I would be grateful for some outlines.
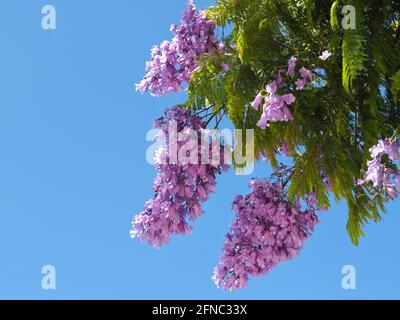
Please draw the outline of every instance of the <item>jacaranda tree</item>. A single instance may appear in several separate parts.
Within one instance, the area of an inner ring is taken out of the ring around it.
[[[327,1],[305,0],[218,0],[214,6],[199,12],[190,0],[180,23],[171,26],[172,40],[153,47],[144,78],[137,86],[138,91],[159,95],[187,90],[187,103],[166,110],[165,116],[155,121],[155,127],[160,129],[159,139],[166,143],[157,152],[156,166],[158,173],[153,189],[155,193],[142,212],[134,218],[131,234],[158,247],[168,242],[170,235],[190,233],[189,221],[203,214],[201,205],[215,189],[217,175],[227,170],[224,142],[203,134],[217,127],[223,118],[229,119],[236,129],[254,129],[254,161],[267,161],[275,170],[273,175],[250,181],[251,193],[234,199],[233,208],[237,215],[228,232],[221,260],[215,269],[213,279],[218,286],[233,290],[247,285],[248,276],[265,274],[278,263],[295,257],[318,222],[317,213],[331,207],[330,199],[345,200],[349,207],[347,230],[353,243],[357,245],[367,222],[380,220],[387,201],[397,198],[400,189],[399,152],[400,105],[400,0],[346,0]],[[218,163],[204,163],[172,161],[179,154],[201,157],[216,145],[222,160]],[[178,134],[201,133],[203,144],[178,142],[172,148],[168,138],[172,133],[172,127]],[[291,165],[282,165],[276,158],[281,152],[290,157]],[[233,168],[240,171],[245,166],[233,157]]]

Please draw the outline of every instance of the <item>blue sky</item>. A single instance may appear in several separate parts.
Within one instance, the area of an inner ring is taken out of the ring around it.
[[[49,299],[301,299],[400,298],[399,249],[399,201],[391,203],[382,223],[366,227],[366,237],[357,249],[351,244],[346,233],[347,207],[337,202],[329,212],[321,214],[321,222],[313,236],[306,243],[302,254],[294,260],[279,266],[267,276],[251,280],[248,288],[235,293],[227,293],[216,289],[210,278],[221,252],[224,236],[234,215],[230,208],[234,195],[248,193],[247,182],[250,177],[236,176],[231,172],[218,178],[218,190],[204,206],[206,215],[196,223],[192,236],[174,238],[171,244],[158,251],[129,237],[131,219],[151,196],[150,186],[156,171],[146,162],[145,153],[149,144],[144,138],[154,119],[159,117],[165,107],[184,101],[184,95],[173,95],[163,98],[153,98],[148,95],[141,96],[133,90],[134,83],[141,78],[151,45],[170,38],[169,25],[177,21],[184,6],[184,0],[113,1],[77,0],[2,0],[0,6],[0,36],[2,49],[0,57],[0,298]],[[57,30],[46,31],[41,28],[41,8],[48,3],[57,9]],[[354,265],[357,271],[357,290],[348,291],[341,288],[343,265]],[[41,269],[45,265],[54,265],[57,272],[57,290],[43,290]],[[259,164],[253,176],[266,177],[270,171],[266,164]],[[209,6],[213,1],[197,0],[199,7]]]

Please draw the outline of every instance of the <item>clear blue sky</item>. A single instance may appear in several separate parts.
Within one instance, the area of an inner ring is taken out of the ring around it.
[[[193,236],[174,238],[170,245],[158,251],[129,237],[130,222],[133,215],[141,210],[145,201],[152,195],[150,188],[155,172],[146,162],[145,153],[148,146],[145,136],[154,118],[159,117],[165,107],[184,101],[184,96],[174,95],[162,99],[139,95],[133,89],[134,83],[141,78],[151,45],[170,37],[169,25],[178,20],[185,0],[117,0],[113,1],[77,0],[2,0],[0,6],[0,215],[0,298],[82,298],[163,299],[196,298],[266,299],[289,298],[400,298],[399,201],[392,203],[383,223],[366,227],[367,236],[356,249],[350,242],[345,231],[347,212],[345,204],[336,204],[330,212],[321,214],[321,223],[299,257],[278,267],[267,276],[250,281],[248,288],[233,294],[216,289],[210,278],[220,255],[225,233],[233,217],[230,207],[235,194],[247,192],[248,177],[237,177],[232,172],[218,178],[218,191],[205,206],[206,215],[196,223]],[[57,31],[44,31],[41,27],[41,7],[47,4],[55,5],[57,12]],[[357,291],[344,291],[341,286],[341,267],[350,264],[357,268]],[[57,290],[47,292],[41,288],[41,268],[45,265],[55,265],[57,272]],[[254,176],[264,177],[271,171],[266,164],[260,164]],[[210,5],[213,1],[197,0],[199,7]]]

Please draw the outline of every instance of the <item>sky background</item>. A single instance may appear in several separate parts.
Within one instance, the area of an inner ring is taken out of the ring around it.
[[[174,237],[170,245],[158,250],[129,237],[131,219],[152,195],[150,188],[156,171],[146,162],[146,151],[150,144],[144,139],[154,119],[160,116],[164,108],[186,100],[184,95],[172,95],[162,98],[140,95],[133,90],[134,83],[141,79],[151,46],[171,37],[169,30],[170,23],[178,22],[185,0],[96,0],[28,0],[2,0],[0,5],[0,219],[0,298],[46,299],[309,299],[400,298],[399,201],[391,203],[382,223],[369,225],[366,229],[366,237],[357,249],[351,244],[346,232],[347,209],[345,204],[337,202],[329,212],[320,214],[321,222],[298,258],[279,266],[266,276],[250,280],[248,288],[234,293],[224,292],[216,288],[211,279],[213,268],[218,263],[225,234],[234,216],[230,203],[236,194],[247,194],[249,176],[237,176],[232,172],[219,177],[217,192],[204,206],[206,215],[196,222],[193,234],[185,237]],[[44,31],[41,27],[41,8],[47,4],[55,5],[57,12],[57,30]],[[357,271],[357,290],[343,290],[341,268],[346,265],[354,265]],[[45,265],[54,265],[57,272],[57,290],[43,290],[41,269]],[[258,165],[252,176],[265,177],[271,172],[266,162]],[[197,0],[198,7],[204,8],[214,2],[205,0]]]

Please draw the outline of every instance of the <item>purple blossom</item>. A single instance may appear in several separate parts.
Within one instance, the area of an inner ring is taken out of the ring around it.
[[[396,141],[390,141],[385,151],[387,155],[388,155],[391,160],[396,161],[400,160],[399,145]]]
[[[263,103],[263,112],[257,124],[260,127],[264,129],[268,127],[271,122],[291,121],[293,120],[293,116],[290,110],[289,106],[295,102],[296,98],[293,94],[289,93],[281,95],[277,93],[279,89],[284,87],[287,85],[284,80],[284,75],[286,71],[286,74],[293,78],[296,74],[297,57],[291,57],[288,62],[287,72],[285,69],[280,69],[275,75],[275,80],[265,86],[265,90],[268,94],[264,96],[264,91],[259,92],[255,99],[250,104],[254,109],[258,110],[261,104]],[[304,67],[299,70],[302,79],[295,80],[296,90],[303,90],[308,83],[312,80],[312,72]]]
[[[359,185],[363,185],[367,183],[371,183],[375,189],[386,194],[393,199],[398,197],[398,192],[400,191],[399,178],[399,171],[391,168],[387,168],[383,163],[383,156],[387,155],[390,160],[395,161],[400,160],[399,145],[396,140],[389,139],[379,140],[377,144],[369,149],[372,159],[366,163],[368,167],[364,179],[360,179],[358,182]]]
[[[296,67],[297,59],[296,57],[291,57],[288,62],[288,67],[287,74],[292,77],[295,75],[295,71]]]
[[[398,190],[400,190],[400,173],[396,173],[395,176],[396,185]]]
[[[152,50],[152,59],[146,65],[146,74],[141,82],[136,85],[136,89],[142,93],[150,89],[151,95],[162,96],[171,92],[178,92],[182,90],[183,83],[188,82],[193,71],[196,69],[198,60],[202,55],[218,51],[224,50],[223,44],[219,42],[214,33],[216,25],[214,21],[208,20],[205,15],[204,11],[197,11],[195,6],[192,0],[187,0],[187,9],[183,12],[181,21],[179,25],[171,25],[170,30],[173,32],[174,36],[171,42],[165,41],[159,47],[155,46]],[[226,72],[226,67],[222,66]]]
[[[377,188],[381,188],[383,183],[383,178],[384,168],[382,164],[381,163],[381,157],[377,157],[367,162],[368,168],[366,172],[365,177],[363,180],[359,180],[358,184],[360,185],[364,184],[368,182],[372,182],[374,187]]]
[[[260,127],[265,129],[269,126],[269,122],[292,121],[293,117],[290,111],[288,106],[295,102],[296,99],[294,95],[289,93],[281,96],[274,91],[273,91],[264,99],[265,103],[263,107],[263,113],[260,119],[257,124]]]
[[[386,152],[388,145],[388,141],[386,140],[379,140],[377,144],[378,145],[376,145],[369,149],[369,151],[371,154],[372,158],[375,158],[382,154]]]
[[[231,226],[225,242],[221,259],[215,270],[212,278],[216,285],[233,291],[247,286],[250,274],[255,277],[267,274],[278,264],[297,256],[302,248],[304,241],[310,236],[319,219],[311,208],[301,212],[299,205],[293,205],[288,202],[286,194],[279,185],[268,181],[255,179],[250,182],[251,193],[246,196],[237,196],[232,204],[237,216]]]
[[[308,83],[307,80],[303,79],[299,79],[295,82],[296,88],[296,90],[303,90]]]
[[[400,160],[399,145],[397,141],[393,140],[385,139],[387,140],[379,140],[377,144],[369,150],[372,158],[376,158],[382,155],[387,154],[391,160],[395,161]]]
[[[224,63],[222,65],[223,70],[226,72],[230,70],[231,69],[231,65]]]
[[[275,80],[270,83],[266,85],[265,89],[268,95],[264,97],[261,91],[257,96],[251,104],[253,108],[258,109],[263,99],[264,100],[263,111],[262,115],[260,119],[257,124],[260,127],[265,129],[269,126],[269,122],[291,121],[293,118],[288,106],[294,103],[296,98],[292,93],[281,95],[277,94],[277,89],[284,84],[279,80]]]
[[[299,70],[299,71],[301,75],[301,77],[305,80],[312,80],[312,72],[309,70],[303,67]]]
[[[136,89],[142,93],[143,93],[150,89],[153,95],[164,95],[170,92],[178,92],[182,89],[180,84],[182,81],[182,75],[176,72],[176,64],[177,62],[175,57],[173,44],[169,42],[165,41],[159,47],[155,46],[152,49],[152,60],[146,63],[146,68],[147,74],[143,80],[136,85]]]
[[[221,155],[219,164],[215,164],[210,160],[209,164],[173,164],[170,144],[158,150],[157,155],[158,161],[154,164],[158,172],[152,188],[155,193],[152,199],[147,202],[143,211],[133,218],[132,224],[131,237],[137,237],[158,248],[169,241],[170,235],[175,234],[179,235],[190,233],[192,229],[187,220],[195,220],[204,213],[200,203],[208,200],[210,193],[215,192],[216,176],[229,168],[224,163],[223,155],[224,149],[221,144]],[[155,120],[154,127],[161,129],[160,140],[168,143],[170,133],[170,121],[176,122],[178,133],[184,133],[189,129],[198,133],[204,128],[204,124],[200,118],[190,115],[186,109],[175,107],[166,110],[165,117]],[[199,157],[204,154],[204,149],[197,145],[193,151]],[[179,141],[176,146],[178,152],[187,145],[185,141]],[[209,147],[211,156],[212,143],[210,142]]]
[[[263,97],[262,93],[260,92],[256,97],[254,101],[251,104],[251,105],[254,109],[258,110],[259,107],[262,101]]]

